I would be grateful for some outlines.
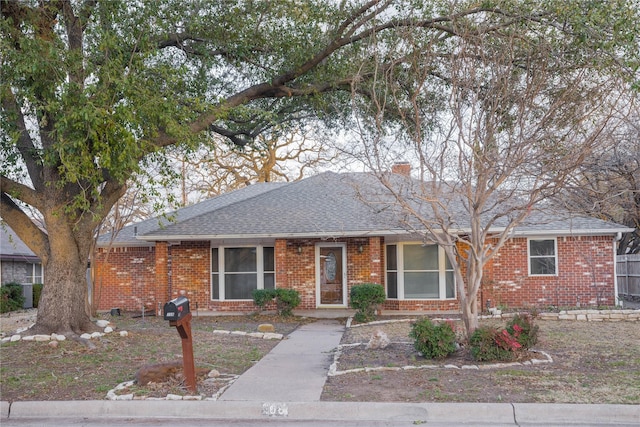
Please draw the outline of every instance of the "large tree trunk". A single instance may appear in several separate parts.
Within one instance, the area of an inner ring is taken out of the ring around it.
[[[44,286],[39,304],[36,324],[32,330],[36,333],[56,333],[68,335],[94,331],[95,327],[91,321],[88,308],[88,290],[86,277],[87,265],[93,236],[91,227],[82,227],[83,220],[70,225],[62,215],[58,216],[49,215],[45,218],[50,244],[50,252],[43,266],[44,274]]]

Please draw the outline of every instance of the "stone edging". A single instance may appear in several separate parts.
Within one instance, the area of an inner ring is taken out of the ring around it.
[[[547,353],[541,350],[530,350],[528,351],[543,355],[546,359],[531,359],[530,361],[518,362],[498,363],[482,365],[457,365],[453,364],[439,365],[409,365],[401,367],[371,367],[357,368],[345,370],[338,370],[337,367],[343,348],[364,345],[364,343],[349,344],[339,345],[334,353],[334,360],[329,369],[328,376],[335,376],[360,372],[391,371],[404,371],[420,369],[451,369],[474,370],[483,370],[504,368],[518,366],[528,366],[549,363],[553,363],[552,357]],[[406,342],[402,343],[398,344],[406,344]]]
[[[543,320],[563,320],[586,321],[594,321],[598,322],[605,321],[615,322],[624,321],[640,321],[640,310],[623,309],[621,310],[588,310],[565,310],[555,313],[542,313],[538,315],[538,319]],[[501,317],[505,317],[504,313]]]
[[[197,401],[217,401],[222,394],[239,378],[239,375],[233,375],[229,374],[225,377],[229,377],[226,384],[218,390],[215,394],[210,397],[204,397],[201,395],[187,395],[185,396],[173,394],[169,394],[165,397],[151,397],[141,396],[135,397],[133,393],[121,395],[116,394],[117,391],[123,390],[135,384],[135,380],[132,380],[121,383],[107,393],[106,400],[123,401],[137,400],[158,401],[174,400]]]
[[[626,321],[640,321],[640,309],[610,309],[606,310],[586,309],[584,310],[564,310],[557,312],[544,312],[537,315],[538,320],[561,320],[584,321],[609,321],[613,322]],[[363,324],[352,325],[353,318],[349,317],[346,324],[346,328],[354,328],[379,324],[402,322],[412,322],[417,319],[411,318],[389,320],[375,321]],[[521,313],[515,312],[510,313],[505,313],[490,315],[480,315],[478,319],[507,319],[511,318]],[[434,321],[453,320],[448,318],[435,318]]]
[[[30,326],[18,329],[13,335],[0,339],[0,344],[3,344],[7,342],[28,341],[36,341],[40,342],[55,341],[64,341],[68,338],[64,335],[53,333],[49,335],[42,334],[36,335],[27,335],[23,337],[21,334],[35,325],[36,324],[31,324]],[[103,332],[94,332],[91,334],[85,333],[79,336],[80,338],[85,339],[99,338],[107,334],[114,332],[114,329],[111,323],[105,320],[99,320],[95,323],[98,327],[103,328]],[[120,336],[124,337],[128,336],[128,332],[124,330],[118,332]]]
[[[213,330],[213,334],[224,334],[242,336],[247,336],[255,338],[266,339],[273,339],[282,340],[284,337],[284,335],[279,333],[264,332],[250,332],[250,333],[242,331],[238,331],[218,330]]]

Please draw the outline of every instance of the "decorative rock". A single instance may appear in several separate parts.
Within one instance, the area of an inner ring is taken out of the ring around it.
[[[213,333],[216,334],[230,334],[230,331],[226,330],[214,330]]]
[[[10,341],[13,342],[19,341],[21,339],[21,335],[17,334],[15,335],[13,335],[10,337]]]
[[[282,339],[283,337],[283,335],[278,333],[264,333],[263,339]]]
[[[198,401],[202,400],[202,396],[199,395],[195,396],[191,395],[187,395],[189,396],[184,396],[182,400],[189,401]]]
[[[275,329],[274,325],[266,323],[264,324],[260,324],[257,329],[260,332],[265,332],[274,333],[275,331]]]
[[[11,341],[11,337],[5,337],[0,340],[0,344],[1,343],[3,344]]]
[[[386,333],[378,329],[373,335],[366,346],[366,349],[383,349],[387,347],[390,343],[390,339],[388,337]]]
[[[53,333],[51,336],[52,340],[60,341],[64,341],[66,340],[66,336],[65,335],[57,334]]]
[[[120,336],[122,337],[126,337],[128,336],[128,332],[126,331],[120,331]]]
[[[84,339],[88,339],[87,340],[92,338],[91,334],[85,333],[81,335],[80,334],[80,338]]]
[[[183,400],[183,397],[181,395],[169,394],[166,397],[167,400]]]
[[[50,341],[47,345],[53,348],[57,348],[59,344],[59,342],[55,340],[54,341]]]
[[[248,333],[247,336],[254,338],[263,338],[263,335],[265,335],[261,332],[251,332],[253,333]]]
[[[38,342],[49,341],[51,340],[51,337],[48,335],[35,335],[34,338],[34,340]]]
[[[208,377],[211,378],[216,378],[220,376],[220,372],[218,370],[214,369],[208,373]]]
[[[134,396],[132,393],[131,394],[119,395],[116,396],[114,400],[125,401],[133,400]]]
[[[244,336],[248,334],[244,331],[234,331],[230,333],[233,335],[237,335]]]
[[[98,332],[94,332],[89,336],[92,338],[98,338],[104,335],[103,333]]]
[[[113,332],[113,328],[109,326],[107,326],[104,330],[104,332],[105,334]]]
[[[35,337],[36,336],[30,335],[26,336],[21,339],[24,341],[34,341]]]
[[[106,320],[101,320],[103,319],[96,321],[96,325],[101,328],[104,328],[109,325],[110,322]]]

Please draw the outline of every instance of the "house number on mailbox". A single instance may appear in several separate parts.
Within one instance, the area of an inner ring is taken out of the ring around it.
[[[325,272],[327,280],[331,281],[335,280],[336,276],[337,263],[335,255],[333,252],[329,252],[325,260]]]

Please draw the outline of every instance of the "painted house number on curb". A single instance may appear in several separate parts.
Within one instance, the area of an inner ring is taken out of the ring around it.
[[[288,406],[284,403],[262,403],[262,415],[266,415],[272,417],[284,417],[288,416]]]

